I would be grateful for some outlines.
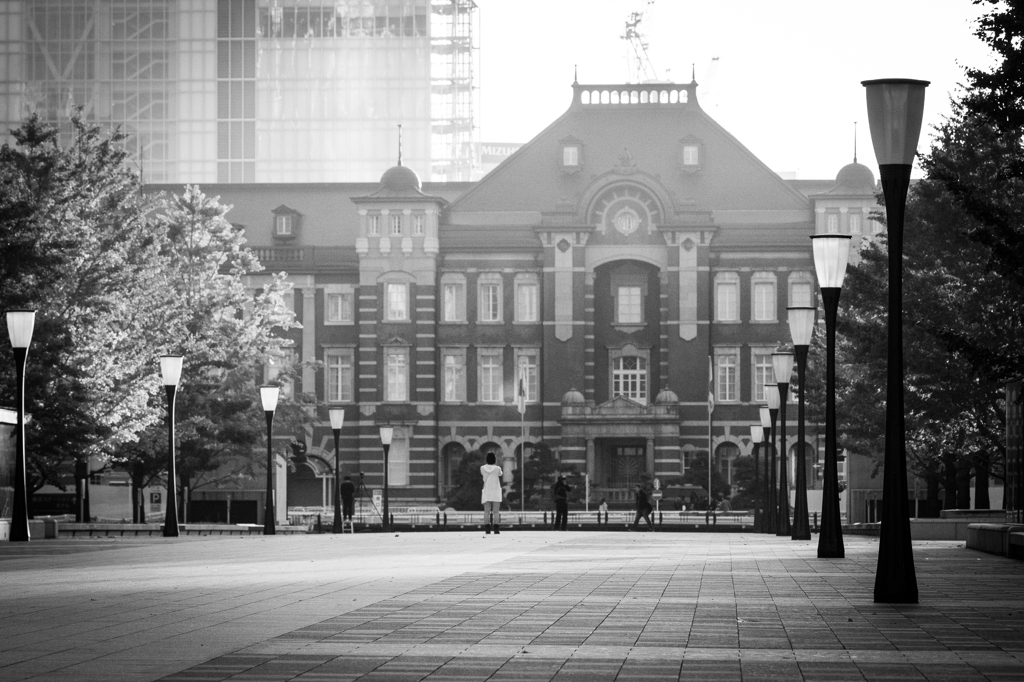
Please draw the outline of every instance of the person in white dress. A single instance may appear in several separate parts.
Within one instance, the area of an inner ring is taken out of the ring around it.
[[[503,491],[501,483],[502,469],[495,464],[496,460],[495,453],[491,452],[486,455],[486,464],[480,467],[483,482],[482,495],[481,499],[484,507],[484,519],[486,534],[490,534],[493,526],[494,534],[500,534],[500,504],[502,500]]]

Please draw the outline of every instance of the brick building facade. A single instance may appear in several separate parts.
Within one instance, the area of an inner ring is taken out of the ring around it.
[[[315,391],[321,402],[347,408],[342,438],[343,474],[365,472],[367,485],[378,485],[383,471],[378,426],[395,426],[389,474],[392,499],[425,503],[444,498],[454,466],[468,449],[494,451],[509,477],[516,474],[521,448],[542,440],[554,446],[562,462],[589,473],[594,496],[623,500],[632,482],[645,473],[665,478],[683,473],[692,454],[709,446],[709,367],[714,367],[711,446],[726,476],[733,458],[750,452],[749,425],[757,420],[773,349],[790,341],[785,308],[817,300],[809,235],[829,231],[868,235],[875,185],[871,171],[856,162],[843,168],[835,181],[784,181],[704,112],[696,100],[696,84],[574,85],[572,103],[565,113],[478,183],[422,184],[414,170],[400,164],[386,171],[379,184],[227,185],[203,187],[234,207],[227,217],[242,226],[267,269],[287,272],[294,286],[292,305],[303,328],[290,332],[298,359],[321,361],[322,369],[306,368],[298,391]],[[333,473],[333,440],[325,412],[306,438],[312,466],[294,476],[320,478],[324,492]],[[817,435],[811,427],[806,444],[812,476]],[[521,377],[526,406],[523,417],[516,406]]]

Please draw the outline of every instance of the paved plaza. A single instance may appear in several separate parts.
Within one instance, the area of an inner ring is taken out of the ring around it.
[[[877,539],[846,537],[846,560],[817,560],[815,543],[739,533],[508,532],[493,537],[473,532],[154,539],[65,539],[0,545],[0,680],[27,680],[324,681],[333,680],[559,680],[587,682],[605,680],[1023,680],[1024,671],[1024,562],[978,553],[956,542],[914,543],[921,598],[920,605],[882,606],[872,602]]]

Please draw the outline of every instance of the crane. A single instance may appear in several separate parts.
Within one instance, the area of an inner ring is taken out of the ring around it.
[[[629,77],[627,83],[658,81],[656,73],[647,51],[648,45],[644,37],[639,30],[639,26],[643,19],[644,11],[632,11],[625,23],[625,33],[620,37],[627,42],[627,61]],[[654,4],[654,0],[647,0],[645,8],[649,8]]]

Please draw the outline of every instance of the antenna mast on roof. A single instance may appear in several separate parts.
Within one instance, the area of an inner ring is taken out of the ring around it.
[[[857,164],[857,123],[855,120],[854,125],[854,153],[853,162]]]
[[[625,33],[621,38],[627,42],[627,61],[629,73],[628,82],[633,83],[657,81],[657,76],[647,51],[648,45],[644,37],[640,32],[638,27],[644,17],[644,11],[633,11],[625,22]],[[646,5],[649,9],[653,5],[654,0],[647,0]]]
[[[398,160],[397,165],[402,167],[402,124],[398,124]]]

